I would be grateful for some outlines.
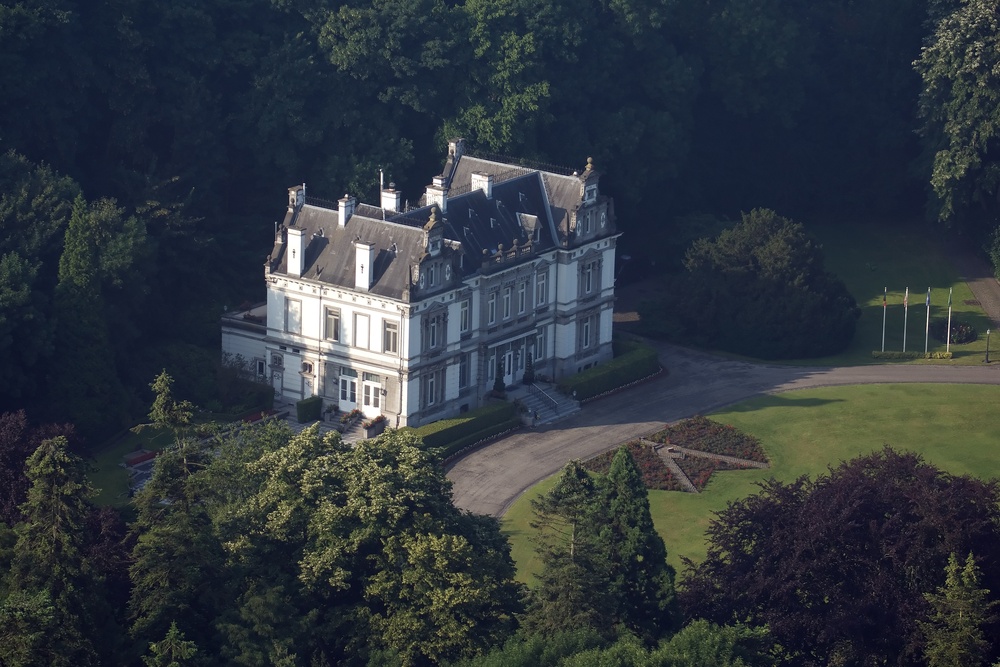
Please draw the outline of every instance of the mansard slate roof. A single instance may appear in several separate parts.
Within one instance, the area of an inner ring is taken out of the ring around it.
[[[445,212],[439,215],[444,226],[445,256],[457,272],[467,276],[480,271],[485,257],[496,254],[500,248],[510,251],[515,241],[522,247],[531,240],[533,252],[543,252],[564,244],[571,234],[569,214],[581,205],[581,176],[567,176],[460,154],[458,159],[449,158],[444,175],[449,188]],[[427,258],[425,240],[432,207],[426,205],[402,213],[360,203],[343,228],[339,224],[339,214],[334,204],[307,198],[300,210],[286,213],[281,232],[291,226],[303,229],[304,261],[302,278],[348,289],[355,288],[355,241],[374,244],[376,256],[371,294],[408,302],[413,284],[412,268]],[[287,274],[286,243],[278,238],[268,261],[272,272]],[[492,197],[488,198],[482,189],[471,190],[473,172],[493,175]]]

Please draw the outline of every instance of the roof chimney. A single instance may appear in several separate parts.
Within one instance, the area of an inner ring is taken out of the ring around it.
[[[429,206],[437,205],[440,210],[444,213],[447,209],[446,205],[447,201],[448,190],[445,176],[440,175],[433,177],[431,185],[426,186],[426,204]]]
[[[354,212],[356,203],[355,198],[351,197],[346,193],[339,201],[339,226],[344,227]]]
[[[289,227],[287,231],[287,242],[286,255],[287,273],[292,276],[299,277],[302,273],[304,265],[304,256],[303,229],[298,227]]]
[[[390,181],[389,188],[381,190],[381,208],[394,212],[400,212],[402,207],[402,193],[396,190],[395,189],[395,184]]]
[[[471,177],[471,188],[473,191],[478,190],[482,190],[488,199],[492,199],[493,175],[481,172],[472,172]]]
[[[452,157],[456,159],[461,158],[464,152],[464,138],[454,138],[449,141],[449,157]]]
[[[373,283],[373,268],[375,257],[375,248],[374,244],[365,242],[359,240],[355,241],[356,257],[356,268],[355,289],[363,291],[368,291],[371,287]]]

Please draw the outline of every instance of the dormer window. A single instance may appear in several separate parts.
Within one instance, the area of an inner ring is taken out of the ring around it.
[[[597,185],[590,185],[585,187],[585,192],[584,201],[588,203],[592,202],[596,200],[597,194]]]
[[[430,287],[434,287],[436,284],[436,275],[435,266],[431,265],[428,269],[429,283]]]

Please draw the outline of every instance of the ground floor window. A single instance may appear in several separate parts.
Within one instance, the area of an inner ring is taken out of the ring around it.
[[[437,370],[424,375],[421,380],[421,407],[430,407],[444,402],[444,370]]]

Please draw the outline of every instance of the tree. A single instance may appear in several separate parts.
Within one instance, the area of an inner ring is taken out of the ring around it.
[[[94,615],[100,613],[97,586],[84,555],[85,543],[84,527],[90,510],[88,500],[91,490],[85,479],[82,461],[68,452],[68,443],[64,437],[57,437],[43,442],[27,461],[26,469],[31,486],[22,510],[25,520],[16,527],[17,539],[9,582],[11,593],[24,595],[21,600],[34,600],[35,618],[43,618],[45,606],[37,596],[42,592],[51,600],[52,628],[41,651],[50,665],[84,665],[93,663],[96,656],[91,640]]]
[[[185,641],[183,633],[179,631],[176,622],[173,622],[164,639],[159,642],[151,643],[149,647],[149,654],[143,657],[144,664],[148,667],[183,667],[187,664],[191,664],[190,659],[194,657],[198,650],[196,643],[189,641]]]
[[[647,304],[645,311],[665,310],[677,315],[675,336],[707,346],[767,359],[823,356],[840,351],[851,342],[860,311],[843,282],[824,268],[821,248],[807,235],[801,225],[764,208],[742,214],[741,221],[712,240],[700,239],[693,244],[685,259],[687,272],[670,291],[666,301]]]
[[[989,591],[980,587],[980,575],[972,553],[968,554],[964,566],[960,564],[955,554],[951,552],[945,571],[945,583],[933,593],[925,593],[925,597],[931,606],[931,610],[928,621],[918,622],[926,641],[924,652],[928,667],[942,667],[983,665],[991,645],[984,635],[983,626],[993,618],[992,610],[998,603],[989,599]]]
[[[828,664],[857,661],[894,663],[918,660],[924,642],[919,623],[927,617],[928,603],[923,594],[936,591],[950,552],[980,553],[985,588],[992,590],[1000,581],[1000,530],[996,521],[996,483],[948,475],[912,454],[887,449],[849,461],[813,480],[802,478],[790,484],[774,481],[762,483],[761,492],[730,504],[710,526],[708,556],[698,565],[689,562],[681,586],[681,603],[689,615],[721,624],[738,623],[765,626],[789,659],[802,664]],[[987,636],[996,636],[996,622],[988,623]]]
[[[607,583],[616,608],[614,614],[616,621],[649,643],[656,642],[674,628],[679,618],[674,591],[674,570],[667,563],[667,551],[662,539],[656,531],[650,514],[647,490],[633,458],[627,447],[621,447],[615,455],[608,474],[602,485],[603,494],[602,503],[607,509],[608,521],[601,533],[601,540],[607,548],[610,578]]]
[[[0,601],[0,663],[12,667],[17,667],[41,664],[41,656],[45,656],[45,645],[48,639],[48,635],[53,629],[54,611],[47,591],[40,591],[30,595],[23,593],[10,593]]]
[[[606,637],[612,634],[614,601],[607,584],[609,569],[607,550],[598,533],[608,519],[600,502],[600,493],[596,483],[578,461],[571,461],[564,468],[554,487],[546,494],[531,503],[535,518],[530,525],[538,531],[536,551],[542,562],[542,572],[538,575],[539,585],[533,592],[531,604],[523,625],[533,632],[548,635],[580,628],[592,628]]]
[[[930,208],[935,218],[982,237],[998,225],[1000,182],[998,155],[1000,144],[1000,6],[996,0],[970,0],[966,2],[937,2],[932,4],[932,18],[937,19],[933,33],[914,64],[923,81],[919,109],[923,124],[920,130],[928,160],[933,201]]]

